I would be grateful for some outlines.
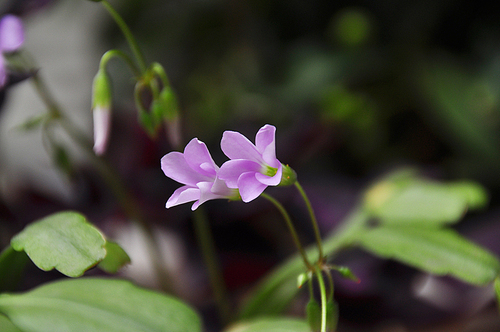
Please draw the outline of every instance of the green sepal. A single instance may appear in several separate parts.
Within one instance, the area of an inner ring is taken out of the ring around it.
[[[93,82],[92,99],[92,106],[94,110],[97,107],[105,108],[110,110],[112,103],[112,88],[111,81],[105,69],[104,68],[100,68],[95,76]]]
[[[295,184],[297,180],[297,175],[295,171],[288,165],[283,165],[282,163],[282,175],[281,182],[277,185],[280,186],[287,186]]]

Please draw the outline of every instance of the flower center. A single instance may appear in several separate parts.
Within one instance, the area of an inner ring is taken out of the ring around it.
[[[272,177],[277,174],[278,168],[274,168],[269,166],[264,166],[261,172],[263,174],[267,176]]]

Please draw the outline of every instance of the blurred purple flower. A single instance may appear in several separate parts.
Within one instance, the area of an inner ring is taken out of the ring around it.
[[[276,186],[281,182],[282,176],[282,165],[276,157],[275,148],[275,137],[276,127],[267,124],[260,129],[256,135],[255,145],[240,133],[232,131],[225,131],[221,143],[221,147],[226,156],[231,159],[223,164],[219,172],[219,178],[225,181],[229,188],[238,188],[243,202],[248,202],[256,198],[269,186]]]
[[[24,42],[24,31],[22,21],[17,17],[13,15],[9,14],[2,17],[0,21],[0,88],[3,88],[7,82],[7,70],[4,55],[4,53],[9,53],[17,51],[21,47]]]
[[[219,167],[214,162],[205,144],[194,137],[186,146],[183,153],[177,152],[171,152],[162,157],[161,162],[161,168],[166,176],[184,185],[176,190],[168,200],[166,204],[166,208],[193,201],[192,210],[195,210],[201,204],[209,200],[221,198],[234,199],[239,199],[238,190],[228,188],[225,183],[218,178]]]

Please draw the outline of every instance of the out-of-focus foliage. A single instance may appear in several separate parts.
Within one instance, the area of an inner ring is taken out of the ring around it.
[[[201,322],[196,312],[187,305],[175,298],[138,287],[127,281],[95,278],[82,278],[80,279],[64,280],[44,285],[24,294],[1,294],[0,299],[0,312],[8,317],[13,323],[24,331],[40,332],[45,331],[88,331],[90,327],[96,331],[151,331],[196,332],[201,331]]]

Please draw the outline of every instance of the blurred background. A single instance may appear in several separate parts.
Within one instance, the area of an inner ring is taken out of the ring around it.
[[[500,40],[499,7],[489,1],[439,0],[406,1],[384,0],[369,1],[157,0],[109,0],[131,28],[149,62],[158,61],[164,66],[180,102],[183,143],[196,136],[207,144],[217,164],[226,161],[218,145],[224,130],[238,130],[252,140],[260,127],[267,123],[277,126],[277,157],[295,169],[315,208],[324,235],[333,230],[356,204],[364,188],[379,176],[400,167],[413,166],[427,176],[440,180],[474,179],[487,188],[491,196],[487,210],[467,215],[455,229],[500,256]],[[160,288],[163,282],[154,276],[147,237],[121,207],[85,154],[59,129],[54,134],[66,153],[63,163],[48,149],[41,130],[22,131],[17,127],[31,117],[43,114],[45,108],[29,80],[13,82],[0,95],[0,238],[2,249],[25,225],[52,212],[70,208],[80,211],[128,251],[133,263],[122,274],[147,287]],[[340,309],[339,331],[500,331],[500,320],[491,289],[477,289],[447,278],[433,278],[395,262],[382,260],[354,249],[339,256],[335,262],[349,266],[362,280],[360,285],[338,280],[336,294]],[[130,192],[153,229],[162,253],[161,260],[171,275],[171,290],[201,310],[208,331],[220,330],[209,283],[195,238],[189,204],[165,210],[165,201],[179,185],[164,176],[158,164],[161,157],[172,150],[164,130],[153,140],[139,126],[133,99],[133,77],[122,62],[112,61],[108,68],[113,81],[114,101],[112,137],[105,157]],[[102,54],[112,48],[130,51],[120,31],[101,5],[89,1],[47,0],[1,0],[0,14],[13,13],[21,16],[27,29],[24,50],[29,53],[58,103],[80,129],[92,138],[91,85]],[[235,304],[241,304],[254,282],[296,250],[278,213],[265,201],[257,200],[248,204],[219,200],[205,203],[226,282]],[[270,192],[288,207],[305,243],[314,242],[305,208],[293,189],[271,188]],[[33,268],[21,287],[25,289],[61,275],[56,272],[42,273]],[[299,297],[288,313],[299,316],[307,298]]]

